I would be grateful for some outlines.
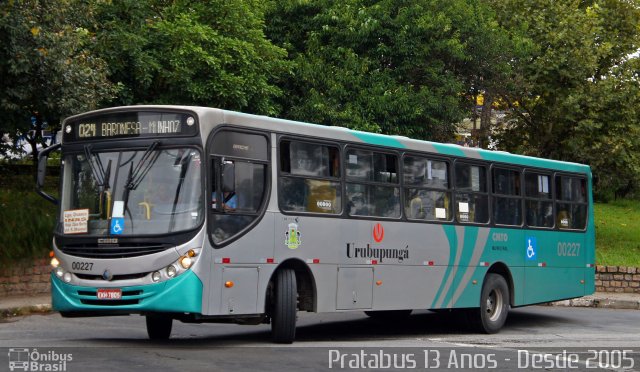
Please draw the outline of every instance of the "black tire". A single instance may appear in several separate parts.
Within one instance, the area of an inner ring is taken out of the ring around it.
[[[297,284],[294,270],[290,269],[283,269],[277,272],[275,281],[271,313],[272,338],[275,343],[290,344],[294,341],[296,329],[297,291]]]
[[[171,333],[173,320],[172,318],[164,315],[152,314],[148,314],[146,317],[146,322],[147,332],[150,339],[155,340],[164,340],[169,339]]]
[[[500,274],[488,273],[483,284],[479,308],[471,310],[469,314],[470,316],[469,320],[476,330],[483,333],[492,334],[499,332],[505,323],[509,312],[510,297],[508,284],[504,278]]]
[[[407,318],[412,312],[412,310],[385,310],[383,311],[365,311],[366,315],[374,319],[387,320],[401,320]]]

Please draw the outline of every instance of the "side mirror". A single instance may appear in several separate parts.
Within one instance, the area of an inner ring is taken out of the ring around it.
[[[235,164],[230,161],[223,161],[221,169],[222,181],[221,179],[222,192],[231,192],[235,191]]]
[[[42,150],[38,155],[38,162],[36,182],[36,192],[45,199],[57,205],[59,201],[54,197],[44,192],[43,189],[45,179],[47,163],[49,153],[56,150],[60,148],[60,143],[59,143],[46,148]]]

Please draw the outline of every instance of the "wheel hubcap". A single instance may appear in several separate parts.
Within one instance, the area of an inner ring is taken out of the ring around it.
[[[489,317],[490,321],[496,321],[500,316],[502,311],[503,303],[503,297],[501,291],[492,290],[489,294],[486,301],[486,312]]]

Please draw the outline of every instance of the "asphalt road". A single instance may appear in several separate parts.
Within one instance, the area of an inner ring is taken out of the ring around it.
[[[9,361],[28,362],[30,370],[101,371],[205,371],[281,371],[345,369],[386,370],[417,369],[451,370],[493,369],[498,371],[529,370],[640,370],[640,311],[538,306],[512,310],[504,329],[496,335],[481,335],[471,332],[456,315],[416,312],[406,320],[391,322],[370,319],[362,313],[320,314],[301,313],[298,320],[297,341],[292,345],[275,345],[270,342],[269,325],[249,326],[217,324],[183,324],[175,321],[171,340],[153,343],[147,339],[144,318],[139,316],[63,319],[58,314],[38,315],[12,319],[0,325],[0,371],[9,370]]]

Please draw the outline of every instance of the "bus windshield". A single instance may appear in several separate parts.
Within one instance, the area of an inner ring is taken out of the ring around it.
[[[84,152],[66,155],[64,159],[64,173],[61,215],[59,233],[66,234],[101,236],[154,235],[172,233],[192,229],[200,225],[204,216],[202,198],[201,165],[201,153],[195,148],[178,148],[162,149],[156,141],[148,147],[135,151],[124,151],[100,152],[92,150],[90,145],[84,146]]]

